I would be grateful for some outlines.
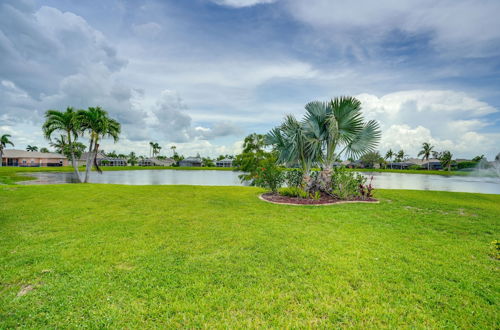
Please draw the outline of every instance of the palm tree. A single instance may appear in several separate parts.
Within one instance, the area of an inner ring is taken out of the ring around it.
[[[177,146],[173,145],[169,148],[173,151],[173,158],[176,154],[176,147]]]
[[[312,154],[316,154],[323,169],[330,172],[333,167],[334,162],[345,152],[347,157],[351,157],[358,158],[367,152],[374,151],[378,143],[381,134],[378,123],[373,120],[365,122],[361,112],[361,102],[355,98],[346,96],[336,98],[327,103],[323,102],[312,102],[306,105],[306,114],[304,122],[306,129],[306,134],[308,142],[313,150]]]
[[[14,145],[10,140],[11,135],[7,134],[5,134],[0,136],[0,167],[2,166],[3,152],[8,143],[9,144],[12,146],[14,146]]]
[[[396,158],[395,160],[400,163],[403,162],[406,156],[405,152],[402,150],[401,150],[397,152],[395,156]],[[400,169],[402,169],[403,164],[400,164]]]
[[[80,124],[76,111],[72,107],[68,107],[65,112],[54,110],[48,110],[45,114],[46,120],[42,127],[45,137],[50,140],[53,133],[57,131],[65,134],[68,152],[70,156],[75,175],[80,183],[81,179],[78,169],[77,160],[75,154],[75,146],[74,142],[76,142],[78,135],[81,131]]]
[[[121,131],[121,125],[113,119],[111,119],[106,111],[99,107],[89,107],[88,110],[82,110],[78,112],[78,117],[81,123],[82,130],[89,135],[89,143],[88,156],[86,162],[86,170],[84,182],[87,183],[89,178],[90,170],[93,163],[99,173],[102,173],[97,163],[96,158],[99,148],[99,144],[100,140],[106,137],[110,137],[113,138],[114,142],[118,141],[119,135]]]
[[[38,147],[36,146],[34,146],[28,145],[26,148],[27,151],[30,152],[34,152],[38,151]]]
[[[133,166],[134,166],[138,163],[138,159],[135,153],[136,152],[130,152],[130,154],[128,156],[128,163],[129,163]]]
[[[391,170],[392,168],[392,159],[394,156],[394,151],[393,153],[392,149],[389,149],[386,154],[385,157],[386,161],[388,159],[391,163]]]
[[[155,143],[151,141],[149,142],[150,148],[150,157],[153,157],[153,151]]]
[[[299,122],[291,115],[285,117],[284,123],[280,126],[273,129],[266,136],[266,143],[272,145],[279,152],[278,161],[285,164],[298,163],[304,171],[304,178],[307,183],[310,170],[313,164],[319,164],[322,168],[322,181],[326,181],[330,177],[334,162],[344,153],[349,157],[359,157],[370,151],[374,151],[380,137],[379,123],[372,121],[364,122],[361,112],[361,103],[353,97],[334,98],[331,102],[312,102],[305,105],[306,113],[303,121]]]
[[[42,153],[49,153],[50,152],[48,148],[44,147],[43,147],[38,150]]]
[[[422,145],[422,149],[418,154],[418,156],[422,156],[422,161],[425,160],[427,160],[427,169],[430,170],[430,165],[429,158],[433,150],[434,146],[427,142],[424,142]]]
[[[70,147],[64,135],[61,135],[60,138],[56,138],[51,141],[50,145],[54,148],[56,152],[65,155],[68,159],[72,160],[72,156],[70,151]],[[83,153],[85,151],[86,147],[83,143],[79,142],[73,142],[72,145],[73,152],[76,159],[79,159]]]
[[[452,160],[453,154],[449,151],[445,151],[439,154],[439,159],[443,167],[448,169],[446,170],[450,171],[451,170]]]
[[[156,157],[154,156],[159,155],[160,151],[162,147],[158,144],[160,143],[154,143],[153,148],[153,157]]]

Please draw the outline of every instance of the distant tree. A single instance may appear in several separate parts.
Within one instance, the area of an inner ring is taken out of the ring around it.
[[[61,152],[64,154],[71,160],[75,175],[80,183],[82,180],[78,168],[77,159],[76,155],[77,151],[75,148],[80,145],[76,143],[78,136],[83,132],[80,128],[81,124],[77,112],[72,107],[68,107],[65,111],[51,110],[47,110],[45,114],[45,121],[42,127],[45,138],[51,141],[52,133],[59,132],[65,134],[63,139],[66,139],[66,148],[67,153]]]
[[[30,152],[34,152],[38,151],[38,147],[37,146],[33,146],[29,145],[26,147],[26,150]]]
[[[260,165],[266,160],[270,159],[277,160],[277,155],[273,152],[268,152],[265,150],[264,135],[254,133],[249,135],[244,139],[243,146],[243,150],[241,154],[236,155],[233,165],[237,170],[245,173],[238,176],[243,181],[251,181]]]
[[[402,150],[401,150],[394,156],[396,157],[395,160],[397,162],[403,162],[407,156],[406,155],[404,151]],[[402,169],[402,165],[401,163],[400,169]]]
[[[127,162],[133,166],[134,166],[138,163],[138,159],[135,153],[136,152],[130,152],[130,153],[127,158]]]
[[[391,148],[390,150],[389,148],[389,152],[388,150],[385,156],[385,159],[390,161],[391,163],[391,170],[392,168],[392,158],[394,157],[394,153]]]
[[[368,168],[373,168],[375,164],[379,164],[383,162],[383,159],[378,151],[372,151],[374,152],[369,152],[361,156],[360,160],[363,165]]]
[[[173,145],[169,148],[171,149],[173,153],[173,158],[176,154],[176,148],[178,148],[174,145]]]
[[[472,161],[477,162],[479,162],[484,159],[484,160],[486,159],[484,155],[479,155],[481,156],[477,156],[472,159]]]
[[[8,143],[9,144],[12,146],[14,146],[14,145],[10,140],[11,135],[7,134],[5,134],[0,136],[0,167],[2,166],[3,152]]]
[[[73,146],[71,149],[64,135],[61,135],[60,138],[56,138],[51,141],[50,144],[55,150],[58,153],[62,154],[72,161],[72,154],[71,150],[73,150],[73,153],[76,159],[80,159],[82,155],[86,148],[86,147],[83,143],[77,142],[73,142],[72,145]]]
[[[214,167],[215,165],[212,159],[208,158],[202,158],[202,162],[203,166],[208,167]]]
[[[453,156],[453,154],[449,151],[445,151],[441,153],[440,152],[438,159],[440,160],[442,167],[447,169],[449,171],[451,170],[451,166],[453,162],[452,158]]]
[[[43,153],[49,153],[50,152],[48,148],[44,147],[41,147],[39,151]]]
[[[115,151],[113,150],[112,152],[106,153],[104,154],[108,157],[113,158],[119,158],[119,157]]]
[[[430,170],[430,166],[429,157],[430,157],[434,147],[430,143],[426,142],[425,141],[422,145],[422,149],[421,150],[418,154],[419,157],[422,156],[422,161],[425,160],[427,161],[427,169]]]

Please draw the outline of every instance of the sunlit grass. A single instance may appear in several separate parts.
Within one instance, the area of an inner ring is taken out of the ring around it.
[[[245,187],[87,185],[25,186],[0,186],[0,328],[27,327],[31,328],[86,327],[92,328],[197,327],[223,328],[274,327],[439,328],[497,328],[500,321],[498,310],[499,297],[498,262],[489,256],[490,242],[500,237],[500,196],[480,194],[385,190],[376,192],[381,204],[350,204],[321,207],[272,205],[257,199],[260,189]]]

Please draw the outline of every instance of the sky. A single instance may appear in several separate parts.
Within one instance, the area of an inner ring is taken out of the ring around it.
[[[161,143],[163,155],[171,155],[170,146],[175,145],[180,154],[210,156],[239,153],[244,136],[254,132],[265,134],[288,114],[303,117],[305,104],[313,100],[325,101],[344,95],[355,96],[361,101],[365,117],[379,121],[382,131],[379,149],[383,155],[389,149],[402,150],[415,157],[423,142],[430,142],[439,150],[449,150],[459,159],[484,154],[491,160],[500,150],[500,3],[496,0],[378,0],[182,0],[0,0],[0,134],[11,134],[16,148],[24,149],[27,145],[48,146],[49,142],[42,136],[41,127],[46,109],[85,108],[99,105],[123,125],[119,142],[103,141],[102,148],[106,151],[149,153],[149,140]]]

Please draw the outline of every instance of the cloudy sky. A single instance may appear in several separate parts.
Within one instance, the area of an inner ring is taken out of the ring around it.
[[[159,141],[165,153],[172,144],[184,155],[212,155],[237,152],[244,136],[253,132],[265,133],[289,113],[302,116],[304,103],[314,100],[325,100],[342,95],[356,95],[362,102],[366,116],[378,120],[383,128],[380,150],[402,149],[414,156],[422,142],[432,142],[439,150],[449,149],[459,158],[485,154],[491,159],[500,149],[500,0],[397,0],[352,0],[142,0],[0,0],[0,134],[10,133],[17,148],[23,148],[28,144],[47,146],[40,129],[45,110],[100,105],[123,124],[120,143],[104,142],[105,151],[148,153],[148,141]]]

